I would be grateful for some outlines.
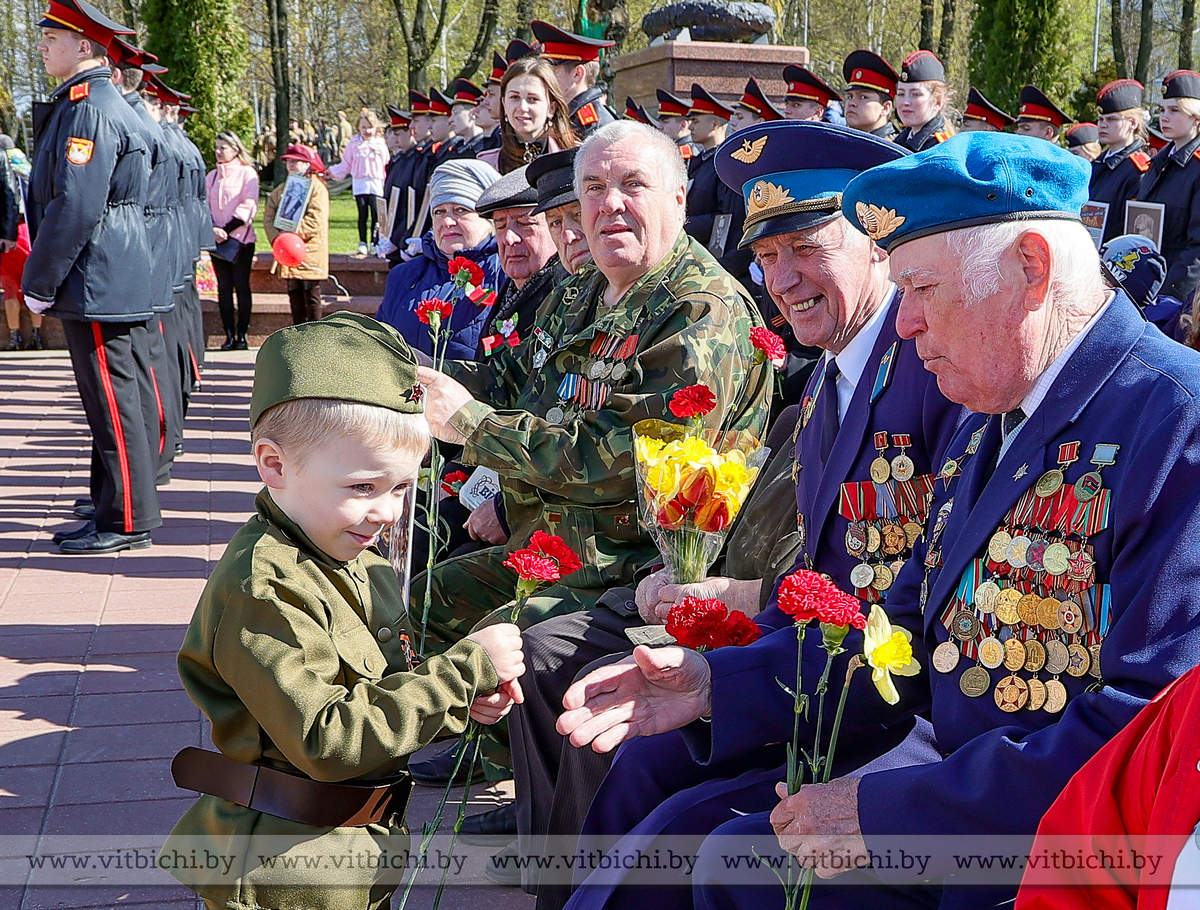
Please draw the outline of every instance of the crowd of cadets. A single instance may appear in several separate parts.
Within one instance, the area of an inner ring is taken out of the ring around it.
[[[740,98],[727,104],[700,84],[692,84],[689,99],[658,88],[656,110],[626,97],[622,116],[658,127],[675,140],[688,164],[687,230],[755,293],[774,328],[786,335],[787,325],[760,289],[761,278],[747,251],[737,249],[745,213],[742,195],[721,184],[714,167],[716,149],[731,135],[755,123],[778,120],[808,120],[840,123],[898,143],[914,153],[933,146],[962,130],[1009,131],[1065,144],[1070,151],[1093,162],[1092,201],[1107,206],[1102,233],[1103,242],[1125,233],[1125,201],[1164,202],[1161,246],[1170,270],[1163,291],[1187,303],[1200,280],[1200,139],[1166,148],[1172,140],[1152,127],[1142,84],[1129,78],[1105,85],[1098,94],[1098,123],[1075,121],[1034,84],[1022,87],[1017,115],[1006,113],[972,86],[960,118],[953,115],[944,65],[934,53],[923,49],[906,56],[897,70],[873,51],[857,50],[846,57],[842,70],[845,87],[840,93],[807,68],[791,64],[782,70],[787,92],[777,101],[768,97],[754,77],[749,78]],[[518,58],[539,54],[553,62],[578,140],[616,116],[597,81],[600,53],[611,43],[577,36],[540,21],[530,23],[536,44],[514,41],[493,56],[493,67],[483,87],[461,77],[444,91],[410,91],[407,111],[389,105],[389,161],[383,201],[392,211],[388,252],[398,262],[406,241],[428,226],[420,201],[432,170],[449,158],[472,157],[501,145],[503,104],[499,89],[507,68]],[[1199,106],[1200,74],[1180,70],[1167,76],[1163,85],[1163,108]]]
[[[83,526],[54,535],[63,553],[94,554],[150,546],[150,532],[161,524],[157,487],[169,482],[173,459],[182,452],[182,426],[192,392],[199,386],[205,339],[194,271],[202,248],[212,248],[213,237],[204,186],[205,162],[181,126],[192,109],[187,95],[169,88],[155,56],[127,42],[133,31],[109,19],[84,0],[52,0],[40,26],[48,73],[64,80],[47,101],[33,105],[33,149],[27,218],[32,243],[21,286],[28,307],[60,317],[92,437],[90,496],[74,503]]]

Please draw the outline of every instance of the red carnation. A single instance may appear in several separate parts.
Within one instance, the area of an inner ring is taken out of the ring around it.
[[[529,549],[522,549],[512,553],[504,562],[504,566],[514,571],[522,580],[549,583],[557,582],[562,577],[559,565],[555,560],[539,552]]]
[[[475,262],[461,255],[448,260],[448,271],[457,286],[461,288],[468,284],[479,286],[484,278],[484,273],[481,267]]]
[[[803,625],[813,620],[827,621],[823,616],[831,614],[827,605],[849,597],[826,578],[817,573],[806,570],[800,570],[786,577],[780,582],[778,593],[778,603],[781,610],[794,618],[797,624]],[[850,598],[854,602],[856,610],[858,602]]]
[[[567,575],[579,570],[582,566],[581,560],[565,542],[560,537],[538,530],[532,536],[529,548],[553,560],[558,564],[561,575]]]
[[[446,475],[442,481],[442,489],[449,495],[457,495],[463,483],[469,479],[469,475],[460,469]]]
[[[416,310],[419,321],[425,324],[432,325],[432,319],[436,315],[439,327],[441,322],[450,318],[454,307],[451,303],[439,298],[427,298],[418,303]]]
[[[750,329],[750,339],[754,348],[761,352],[765,359],[773,363],[783,360],[786,356],[786,348],[782,338],[765,327],[755,326]]]
[[[723,631],[726,646],[744,646],[752,643],[761,637],[762,631],[760,627],[742,612],[734,610],[730,612],[726,620]]]
[[[726,605],[718,599],[702,599],[691,596],[687,596],[671,608],[665,626],[666,630],[681,645],[699,650],[717,647],[728,612]]]
[[[705,384],[698,384],[683,388],[674,393],[669,403],[669,408],[675,416],[682,419],[703,417],[712,411],[716,405],[716,398],[712,391]]]
[[[859,630],[866,629],[866,616],[862,613],[860,602],[851,596],[838,592],[839,596],[830,599],[821,604],[818,609],[818,618],[821,623],[842,627],[852,627]]]

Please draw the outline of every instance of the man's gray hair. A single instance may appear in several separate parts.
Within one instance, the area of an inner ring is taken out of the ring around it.
[[[1098,253],[1091,237],[1081,223],[1067,220],[1037,219],[1005,222],[955,230],[948,233],[946,241],[951,252],[961,264],[961,277],[969,302],[974,303],[997,292],[1003,278],[999,266],[1001,256],[1024,234],[1031,231],[1043,237],[1051,249],[1050,301],[1069,312],[1086,312],[1088,304],[1105,290]]]
[[[675,142],[659,129],[631,120],[618,120],[596,129],[583,143],[574,160],[574,185],[577,196],[582,196],[583,161],[594,147],[606,147],[628,140],[633,140],[649,154],[649,158],[656,163],[659,176],[664,186],[671,190],[680,187],[687,188],[687,168]]]

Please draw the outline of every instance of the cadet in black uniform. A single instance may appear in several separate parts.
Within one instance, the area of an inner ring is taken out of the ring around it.
[[[1063,126],[1075,121],[1033,84],[1027,84],[1020,91],[1020,104],[1015,130],[1017,134],[1034,136],[1056,143]]]
[[[903,126],[893,141],[914,152],[931,147],[953,136],[956,131],[945,115],[948,98],[945,69],[941,60],[929,50],[919,50],[908,55],[903,61],[896,94],[896,105],[898,116]]]
[[[417,148],[410,129],[412,114],[388,104],[390,144],[397,149],[386,166],[383,194],[384,204],[391,207],[394,189],[396,198],[390,234],[387,239],[393,249],[387,250],[387,259],[399,263],[399,252],[408,236],[409,223],[407,215],[409,191],[411,187],[415,196],[417,192],[412,179],[418,158]],[[414,209],[419,199],[414,199]]]
[[[889,140],[894,138],[897,131],[892,122],[895,95],[899,77],[893,68],[879,55],[867,50],[855,50],[847,56],[843,64],[843,76],[847,87],[844,94],[844,113],[847,126]]]
[[[483,89],[467,79],[459,78],[450,86],[451,108],[450,125],[455,134],[461,141],[459,157],[476,157],[479,152],[485,150],[488,146],[484,144],[487,136],[482,128],[477,125],[477,120],[485,93]]]
[[[1136,198],[1142,201],[1163,203],[1165,208],[1160,249],[1167,261],[1168,271],[1163,292],[1181,300],[1188,305],[1200,279],[1200,74],[1187,70],[1178,70],[1164,78],[1160,130],[1172,142],[1155,156],[1148,171],[1141,180]],[[1130,225],[1136,233],[1147,233],[1136,225]]]
[[[1089,192],[1090,201],[1108,204],[1108,209],[1103,234],[1103,243],[1124,233],[1125,202],[1136,194],[1141,178],[1150,169],[1151,157],[1146,151],[1145,140],[1149,116],[1144,107],[1144,86],[1134,79],[1122,79],[1107,84],[1098,93],[1099,114],[1097,121],[1099,140],[1107,149],[1094,163]]]
[[[1099,142],[1099,132],[1096,124],[1089,122],[1077,122],[1066,130],[1064,137],[1066,147],[1072,154],[1082,157],[1090,163],[1095,161],[1101,155],[1103,150]]]
[[[689,163],[702,149],[692,140],[691,123],[689,117],[690,101],[686,101],[661,88],[655,91],[658,104],[656,122],[652,123],[674,140],[679,148],[681,156]]]
[[[64,80],[47,101],[34,104],[34,149],[27,210],[31,249],[23,277],[23,293],[29,309],[61,318],[79,391],[93,439],[91,489],[95,512],[94,525],[60,540],[61,552],[77,554],[107,553],[150,546],[150,532],[161,524],[155,481],[158,460],[153,457],[142,410],[144,350],[135,355],[132,327],[145,324],[154,316],[145,211],[149,173],[148,150],[135,115],[111,82],[111,71],[104,65],[105,49],[116,33],[131,34],[83,0],[52,0],[46,16],[38,23],[43,37],[39,46],[49,75]]]
[[[789,64],[783,71],[783,77],[787,85],[782,107],[785,119],[801,121],[823,121],[827,107],[831,101],[841,102],[843,97],[807,68]]]
[[[625,100],[624,118],[652,126],[655,125],[651,120],[648,113],[645,108],[634,100],[631,96],[627,96]]]
[[[617,119],[603,102],[604,91],[595,85],[599,72],[599,59],[602,49],[614,47],[614,42],[584,37],[567,32],[541,20],[535,20],[530,23],[534,36],[541,45],[540,55],[553,63],[555,75],[564,98],[567,102],[571,124],[578,136],[584,139],[593,129]]]
[[[1003,131],[1011,127],[1016,123],[1016,119],[991,102],[976,87],[969,87],[968,102],[963,112],[961,128],[963,132],[980,131]]]
[[[717,176],[714,161],[717,148],[725,141],[732,109],[722,103],[699,84],[693,83],[691,87],[692,102],[688,112],[694,124],[702,151],[688,163],[689,180],[686,207],[687,218],[684,230],[703,245],[709,246],[715,221],[721,213],[729,211],[731,196],[723,191],[724,185]],[[724,226],[721,231],[726,237],[735,236]],[[725,242],[718,246],[723,255]]]
[[[433,142],[433,153],[430,160],[430,172],[443,162],[455,158],[464,157],[460,150],[465,141],[453,133],[450,119],[452,103],[449,97],[435,87],[429,87],[429,115],[431,127],[431,138]]]

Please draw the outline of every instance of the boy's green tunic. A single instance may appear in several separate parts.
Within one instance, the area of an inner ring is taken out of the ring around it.
[[[209,580],[188,629],[177,663],[186,692],[212,722],[213,743],[226,755],[244,763],[260,763],[330,782],[384,777],[406,768],[407,757],[442,733],[457,734],[466,727],[470,701],[495,689],[499,681],[485,649],[466,639],[410,670],[404,647],[412,632],[406,628],[395,570],[377,552],[367,551],[351,562],[338,562],[316,548],[263,490],[256,499],[257,513],[234,537]],[[403,855],[409,846],[402,818],[393,817],[388,824],[354,828],[316,828],[264,814],[212,796],[202,795],[175,827],[160,856],[197,850],[239,857],[228,878],[206,871],[172,870],[172,874],[210,900],[230,907],[281,910],[384,907],[403,871],[368,868],[369,862],[338,870],[323,859],[319,872],[265,867],[256,857],[276,846],[256,838],[278,836],[297,839],[288,856]]]

